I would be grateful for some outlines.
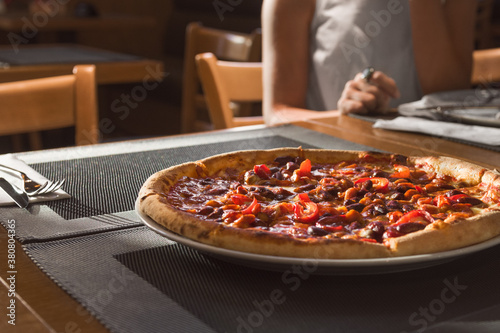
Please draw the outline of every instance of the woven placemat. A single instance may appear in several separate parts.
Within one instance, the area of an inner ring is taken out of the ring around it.
[[[500,290],[497,286],[500,275],[500,267],[496,259],[500,254],[500,246],[438,266],[413,271],[376,275],[342,276],[314,276],[314,262],[309,260],[280,272],[265,271],[221,260],[165,239],[145,227],[141,227],[89,236],[43,243],[26,245],[26,250],[42,269],[113,332],[349,332],[389,332],[418,331],[424,323],[429,326],[476,313],[475,320],[493,320],[496,312],[480,312],[498,305]]]

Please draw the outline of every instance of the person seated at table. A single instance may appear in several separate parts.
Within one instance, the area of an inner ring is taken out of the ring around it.
[[[383,111],[400,104],[420,99],[425,94],[446,90],[467,89],[470,85],[476,5],[475,0],[264,0],[262,11],[263,45],[264,117],[268,125],[339,113],[357,113],[364,114]]]

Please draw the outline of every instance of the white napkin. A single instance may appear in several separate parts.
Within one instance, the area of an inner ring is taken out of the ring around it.
[[[438,120],[442,120],[439,115],[428,110],[418,110],[426,107],[447,106],[460,106],[465,111],[470,110],[470,117],[478,114],[477,106],[496,106],[500,105],[500,90],[488,89],[470,89],[468,90],[462,90],[446,91],[425,95],[420,100],[400,105],[398,108],[398,112],[402,115],[407,116],[416,116],[429,118]],[[494,113],[490,113],[494,115],[490,119],[495,120]],[[465,113],[460,114],[464,115]]]
[[[500,128],[487,127],[481,126],[460,124],[456,123],[445,122],[414,117],[398,117],[392,120],[377,120],[373,127],[377,128],[401,131],[406,131],[422,133],[438,136],[463,140],[475,143],[496,146],[500,146]]]
[[[7,154],[3,155],[0,155],[0,164],[22,171],[27,174],[27,176],[38,182],[45,182],[47,179],[30,167],[28,165],[11,154]],[[60,189],[55,192],[37,196],[29,197],[29,202],[31,203],[57,200],[72,197],[62,189]],[[19,188],[23,188],[23,179],[0,169],[0,177],[4,178]],[[15,205],[14,201],[0,188],[0,206]]]

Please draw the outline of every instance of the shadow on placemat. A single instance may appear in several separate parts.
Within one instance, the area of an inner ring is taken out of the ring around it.
[[[309,274],[315,270],[309,265],[296,265],[281,273],[255,269],[224,262],[179,244],[171,245],[116,255],[116,259],[177,303],[218,332],[251,332],[255,329],[264,332],[316,332],[329,331],[391,332],[418,325],[412,329],[421,328],[422,321],[417,322],[423,315],[418,315],[419,308],[432,306],[439,310],[439,316],[431,314],[433,319],[427,325],[456,317],[473,311],[481,298],[481,304],[494,304],[500,295],[498,288],[491,290],[500,271],[493,274],[496,278],[487,278],[479,284],[477,276],[493,276],[486,267],[491,265],[486,251],[482,256],[475,256],[475,260],[465,259],[431,268],[385,275],[343,276],[321,276]],[[433,304],[446,292],[447,299],[453,298],[453,302],[441,302],[446,311]],[[417,314],[412,322],[408,320],[413,313]]]

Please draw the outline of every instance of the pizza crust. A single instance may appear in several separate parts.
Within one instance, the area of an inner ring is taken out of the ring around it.
[[[487,169],[475,164],[449,157],[440,156],[438,157],[431,156],[429,157],[410,157],[409,160],[414,162],[417,165],[421,165],[440,174],[451,176],[457,180],[463,182],[469,186],[475,185],[481,182],[483,176]]]
[[[272,150],[260,151],[256,150],[235,152],[214,156],[200,161],[182,164],[161,171],[151,176],[144,184],[139,193],[139,210],[170,231],[202,243],[227,249],[258,254],[288,257],[327,259],[349,259],[376,258],[433,253],[454,249],[485,241],[500,234],[500,212],[493,211],[462,220],[457,220],[400,237],[387,239],[385,244],[366,242],[348,239],[297,238],[284,234],[279,234],[253,229],[242,229],[224,225],[210,220],[198,219],[193,215],[176,209],[167,202],[166,196],[171,186],[184,176],[195,177],[203,177],[217,175],[223,173],[229,168],[240,170],[252,168],[257,164],[267,163],[277,157],[290,155],[309,159],[314,163],[332,163],[360,158],[368,152],[321,150],[306,150],[299,148],[281,148]],[[481,182],[496,186],[500,185],[500,175],[476,165],[447,157],[419,157],[408,159],[417,164],[424,165],[437,173],[451,176],[470,185],[475,185]]]
[[[396,256],[407,256],[421,254],[428,254],[452,250],[480,243],[488,240],[496,236],[500,235],[500,212],[486,212],[486,213],[465,219],[459,219],[436,226],[433,225],[419,232],[411,233],[401,237],[388,239],[386,244],[389,246],[391,252]]]

